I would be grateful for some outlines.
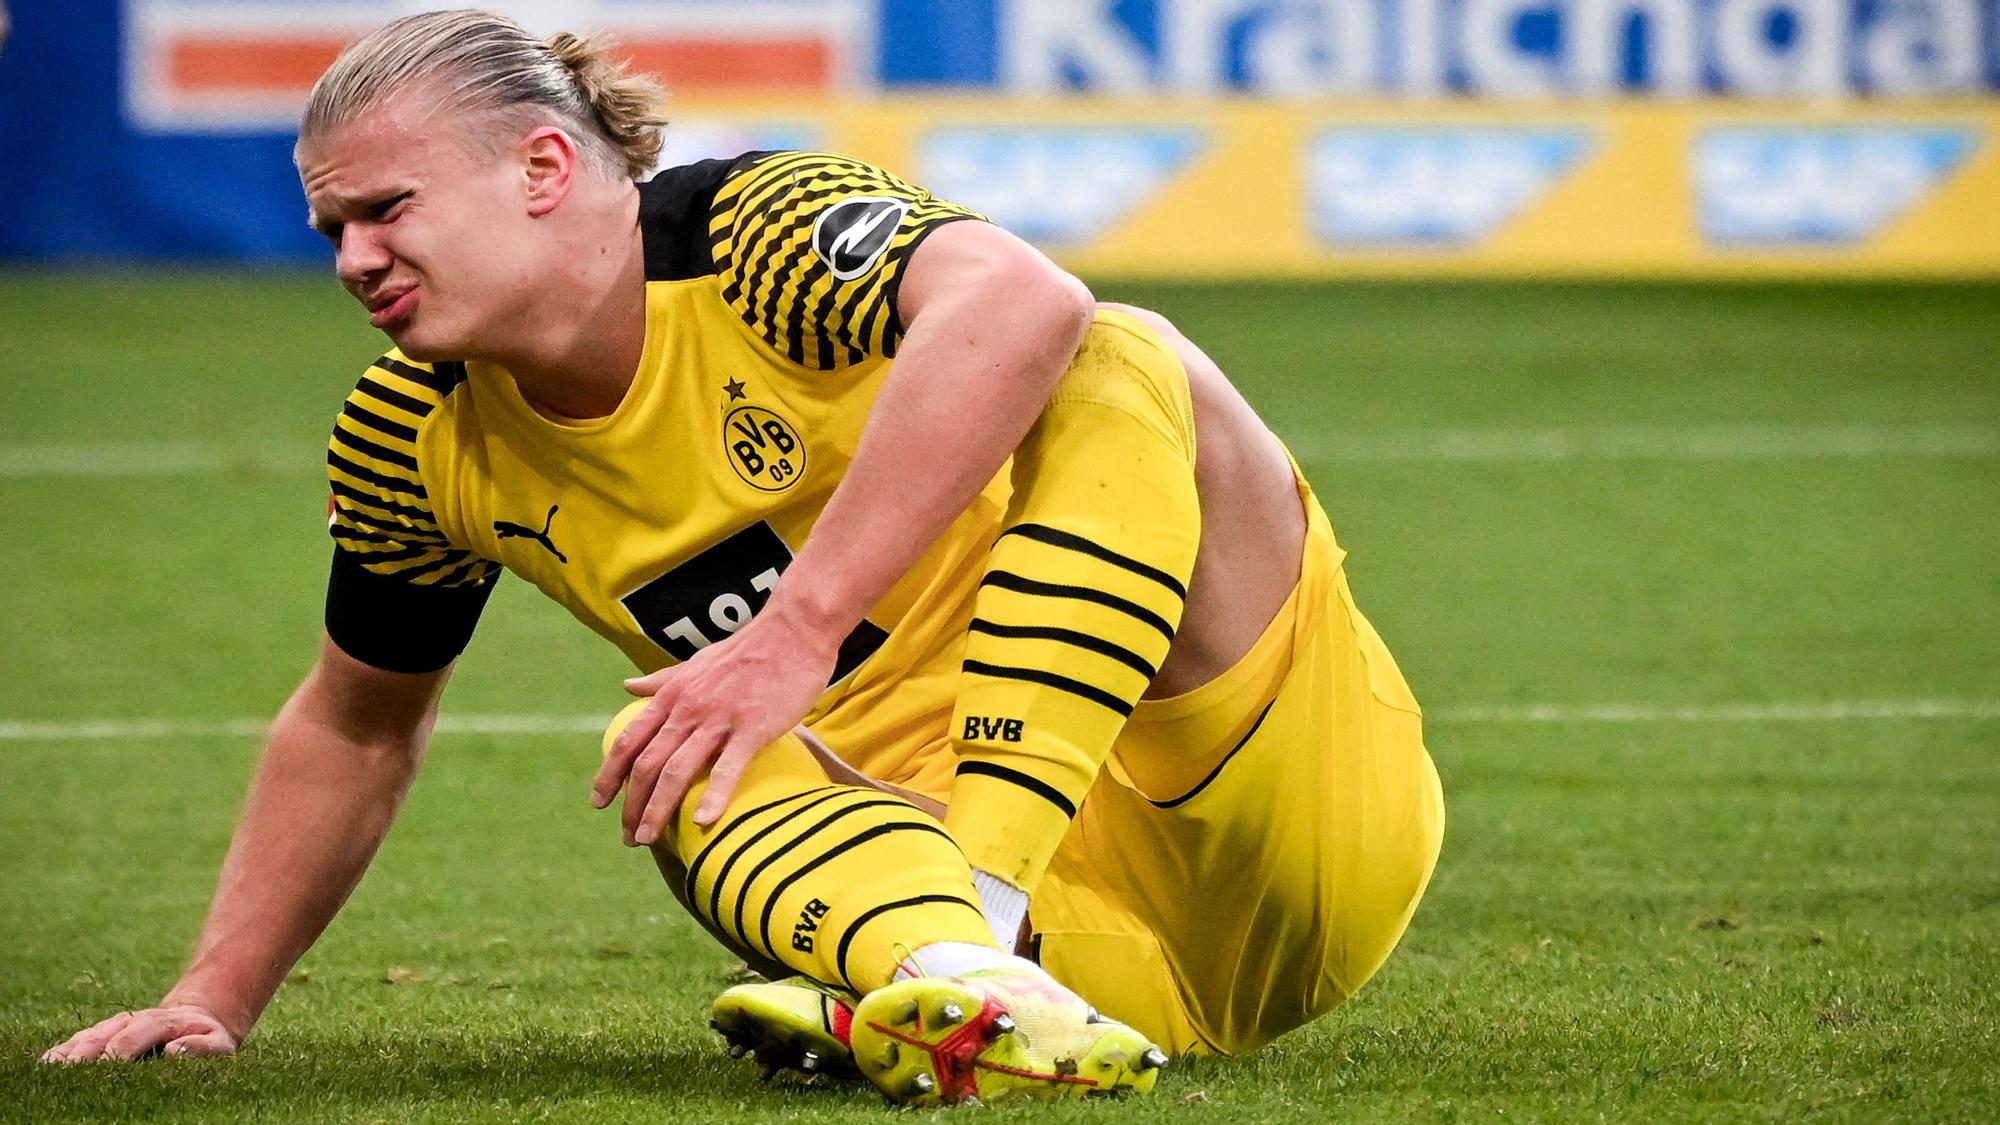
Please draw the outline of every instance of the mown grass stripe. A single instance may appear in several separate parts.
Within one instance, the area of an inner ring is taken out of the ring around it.
[[[1464,704],[1429,708],[1424,715],[1433,722],[1471,724],[1709,724],[1939,720],[2000,721],[2000,699],[1937,699],[1805,701],[1679,705],[1636,703],[1539,703],[1496,705]],[[247,718],[203,719],[83,718],[64,720],[0,720],[0,741],[62,741],[257,736],[267,728],[269,719]],[[451,735],[528,736],[603,732],[609,715],[509,714],[441,715],[436,733]]]
[[[1418,462],[1523,463],[1626,461],[1701,462],[1747,460],[1899,458],[1943,459],[2000,457],[2000,426],[1854,424],[1850,425],[1758,425],[1723,427],[1625,427],[1524,429],[1434,429],[1381,432],[1287,431],[1283,434],[1295,454],[1303,460],[1355,464],[1392,464]],[[318,470],[323,447],[252,446],[175,442],[66,443],[29,441],[0,443],[0,478],[196,475],[252,468],[265,471]]]

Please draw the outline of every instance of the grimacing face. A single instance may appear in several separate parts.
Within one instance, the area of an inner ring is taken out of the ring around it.
[[[523,196],[523,175],[509,149],[485,159],[463,131],[471,126],[460,116],[422,111],[408,97],[392,99],[355,120],[300,143],[296,158],[309,209],[309,221],[335,248],[335,272],[346,289],[369,310],[370,321],[411,358],[424,362],[483,357],[503,349],[517,310],[532,292],[537,239]]]

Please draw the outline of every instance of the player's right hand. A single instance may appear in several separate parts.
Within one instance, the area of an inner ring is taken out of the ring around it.
[[[206,1009],[189,1004],[118,1014],[81,1031],[41,1056],[43,1063],[76,1063],[100,1060],[130,1060],[145,1057],[157,1051],[169,1055],[224,1056],[234,1054],[241,1038]]]

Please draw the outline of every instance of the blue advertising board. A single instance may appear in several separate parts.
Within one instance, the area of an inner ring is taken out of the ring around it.
[[[1701,237],[1718,248],[1866,241],[1954,176],[1980,142],[1967,131],[1861,128],[1856,113],[1951,104],[1991,106],[2000,87],[2000,0],[567,0],[561,5],[489,0],[542,33],[562,25],[609,29],[677,92],[667,150],[673,163],[750,148],[835,146],[877,104],[930,107],[940,90],[1028,109],[980,127],[930,120],[894,153],[933,185],[1054,249],[1097,244],[1221,151],[1202,119],[1225,104],[1404,106],[1396,128],[1303,123],[1282,159],[1297,166],[1305,237],[1331,248],[1441,250],[1482,244],[1593,160],[1599,138],[1564,114],[1614,100],[1635,106],[1758,104],[1812,113],[1818,121],[1766,130],[1719,121],[1675,156],[1688,170]],[[291,158],[292,128],[307,87],[342,43],[387,20],[431,5],[423,0],[11,0],[12,35],[0,50],[0,127],[21,146],[0,212],[0,261],[325,261],[325,247],[307,228]],[[1061,119],[1048,106],[1181,106],[1131,119]],[[1501,107],[1520,120],[1452,121],[1455,112]],[[800,60],[784,75],[741,64],[771,57]]]
[[[1492,97],[1633,94],[1751,96],[1856,94],[1898,96],[1972,92],[2000,87],[2000,0],[883,0],[878,73],[883,84],[972,86],[1027,91],[1234,93],[1280,96],[1455,94]]]

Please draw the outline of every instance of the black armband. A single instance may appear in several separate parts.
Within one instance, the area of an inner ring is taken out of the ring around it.
[[[381,575],[367,569],[353,552],[335,548],[327,589],[324,626],[334,643],[350,657],[381,670],[406,673],[426,673],[445,668],[463,652],[498,579],[455,586],[416,585],[393,575]]]

